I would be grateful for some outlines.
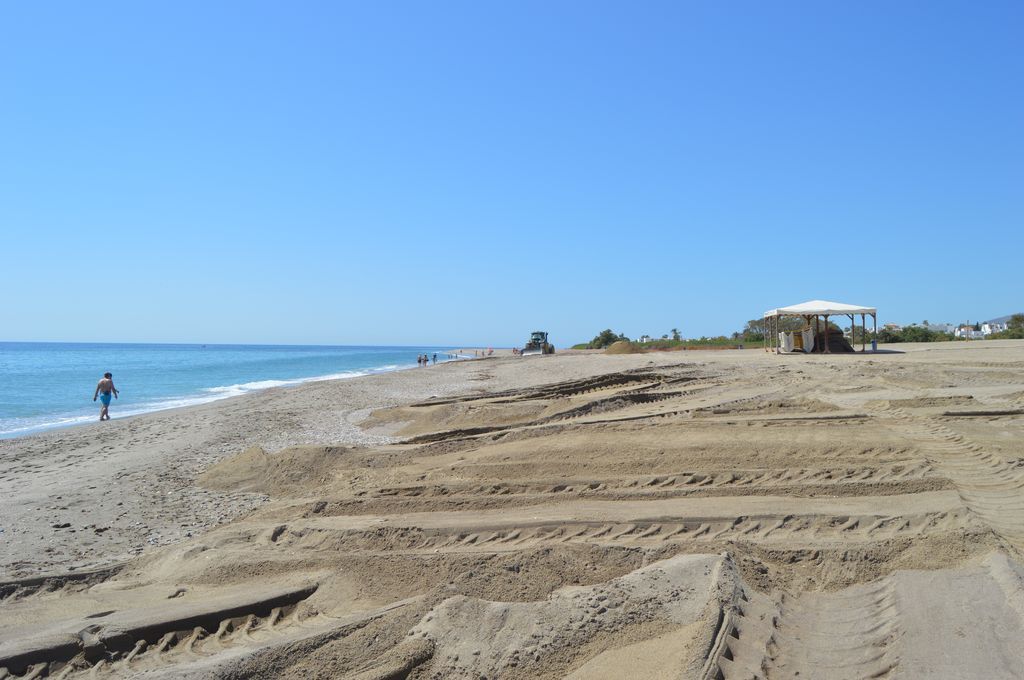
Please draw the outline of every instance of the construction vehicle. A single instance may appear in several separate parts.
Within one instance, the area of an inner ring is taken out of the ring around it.
[[[521,352],[522,356],[538,355],[545,354],[554,354],[554,346],[548,342],[548,333],[543,331],[533,331],[529,341]]]

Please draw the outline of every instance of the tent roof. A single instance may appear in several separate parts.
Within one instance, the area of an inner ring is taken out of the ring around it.
[[[764,317],[769,317],[787,315],[795,315],[799,316],[812,315],[876,314],[877,309],[873,307],[867,307],[823,300],[812,300],[799,304],[765,311]]]

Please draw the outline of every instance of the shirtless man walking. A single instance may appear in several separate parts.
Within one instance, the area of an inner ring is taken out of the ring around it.
[[[104,376],[98,383],[95,391],[93,399],[95,403],[98,395],[101,403],[100,421],[109,420],[110,418],[108,411],[112,396],[118,398],[118,391],[114,385],[111,372],[106,372]]]

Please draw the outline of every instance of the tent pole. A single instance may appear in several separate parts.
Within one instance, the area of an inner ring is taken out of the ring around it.
[[[827,313],[824,317],[825,349],[824,348],[825,353],[830,353],[829,340],[829,316]]]
[[[877,313],[875,313],[871,316],[873,316],[873,336],[877,341]]]

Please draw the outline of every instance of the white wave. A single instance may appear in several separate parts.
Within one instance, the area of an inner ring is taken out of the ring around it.
[[[266,380],[249,382],[230,385],[205,388],[201,391],[208,394],[218,395],[218,399],[276,387],[287,387],[312,382],[350,378],[368,375],[373,372],[382,372],[399,368],[395,367],[384,367],[367,371],[354,371],[318,376],[285,380]]]
[[[298,380],[264,380],[223,386],[219,386],[201,389],[205,393],[232,396],[243,393],[276,387],[292,385],[302,382]]]
[[[99,419],[93,415],[81,415],[77,416],[58,417],[54,420],[40,422],[27,419],[13,419],[4,425],[0,425],[6,429],[0,429],[0,438],[8,438],[52,428],[59,428],[82,424]]]

